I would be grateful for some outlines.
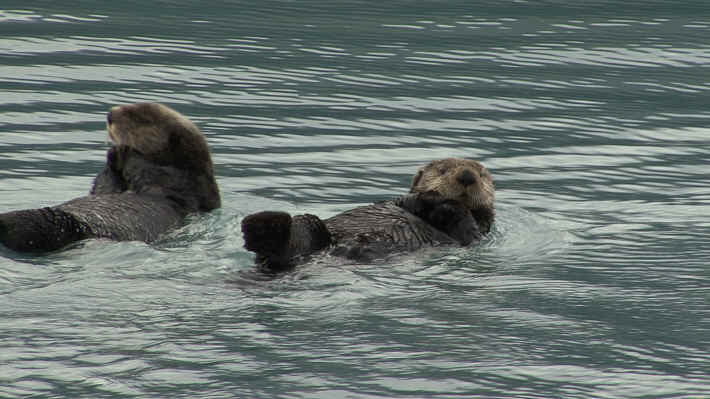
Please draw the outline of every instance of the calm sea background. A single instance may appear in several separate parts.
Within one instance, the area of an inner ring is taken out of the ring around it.
[[[131,242],[90,241],[63,252],[34,258],[0,250],[0,398],[710,398],[710,212],[710,5],[705,1],[226,1],[3,1],[0,19],[0,212],[53,205],[87,193],[106,156],[105,114],[112,105],[146,101],[165,102],[193,120],[209,138],[223,198],[223,209],[200,217],[155,246]],[[405,193],[416,169],[432,159],[452,156],[480,159],[496,178],[498,219],[491,236],[472,248],[428,250],[373,265],[345,264],[324,258],[272,281],[253,272],[253,256],[243,248],[239,225],[244,215],[268,208],[330,216],[342,210]]]

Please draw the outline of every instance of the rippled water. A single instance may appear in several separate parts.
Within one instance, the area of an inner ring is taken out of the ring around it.
[[[224,208],[199,218],[158,245],[90,241],[64,252],[34,258],[0,251],[0,397],[340,398],[706,398],[709,393],[710,273],[708,267],[710,125],[710,10],[704,1],[613,1],[571,2],[546,1],[446,2],[288,1],[116,2],[4,2],[0,22],[0,211],[47,206],[85,194],[103,163],[107,144],[103,118],[110,105],[155,100],[172,106],[200,125],[213,149]],[[473,248],[425,251],[375,265],[341,264],[325,258],[275,280],[262,279],[252,269],[252,255],[243,249],[238,225],[244,215],[267,208],[329,216],[347,208],[404,193],[417,166],[447,155],[477,158],[488,166],[497,182],[498,220],[489,238]]]

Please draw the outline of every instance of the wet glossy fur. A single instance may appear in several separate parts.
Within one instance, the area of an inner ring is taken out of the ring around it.
[[[108,150],[106,165],[96,178],[90,194],[52,207],[14,211],[0,214],[0,243],[14,251],[40,253],[61,249],[70,243],[89,238],[103,238],[118,240],[154,241],[166,232],[182,224],[189,213],[211,210],[220,207],[220,197],[208,148],[203,136],[193,124],[176,112],[160,104],[144,103],[111,108],[108,119],[109,134],[116,145]]]
[[[256,253],[256,261],[261,267],[272,270],[288,269],[313,254],[325,250],[334,255],[362,261],[368,261],[383,258],[393,253],[413,251],[426,246],[449,245],[467,245],[478,240],[489,231],[494,218],[494,194],[493,183],[488,171],[478,162],[453,158],[434,161],[422,168],[414,177],[409,195],[352,209],[327,219],[323,220],[314,215],[297,215],[292,217],[284,212],[265,211],[247,216],[242,223],[246,249]]]

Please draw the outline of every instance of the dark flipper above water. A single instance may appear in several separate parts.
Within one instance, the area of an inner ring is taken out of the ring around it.
[[[0,242],[10,249],[20,252],[44,252],[59,249],[73,242],[87,238],[91,236],[88,226],[78,221],[74,216],[56,208],[48,208],[21,210],[0,214]]]
[[[245,248],[257,254],[257,263],[273,270],[288,269],[299,258],[315,253],[331,245],[331,236],[324,222],[316,216],[308,214],[292,216],[285,212],[265,211],[246,216],[242,223],[242,230],[245,242]]]
[[[257,253],[257,264],[271,268],[280,269],[294,265],[302,258],[327,248],[334,255],[361,261],[370,261],[383,258],[393,253],[413,251],[426,246],[447,245],[466,245],[481,237],[477,224],[468,209],[455,201],[447,200],[435,193],[417,193],[394,199],[352,209],[324,220],[312,215],[300,215],[292,217],[284,212],[262,212],[247,216],[242,223],[246,249]]]

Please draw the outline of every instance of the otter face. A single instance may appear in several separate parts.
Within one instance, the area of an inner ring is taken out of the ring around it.
[[[107,116],[107,127],[109,138],[116,146],[122,145],[129,147],[141,153],[149,159],[161,165],[167,165],[187,169],[212,170],[210,154],[205,138],[197,127],[188,119],[176,111],[164,105],[156,103],[139,103],[112,107]]]
[[[493,209],[493,205],[495,194],[494,184],[491,176],[487,169],[479,162],[471,160],[456,158],[447,158],[433,161],[419,170],[413,179],[410,192],[413,193],[431,191],[435,191],[446,198],[458,201],[471,209]]]

